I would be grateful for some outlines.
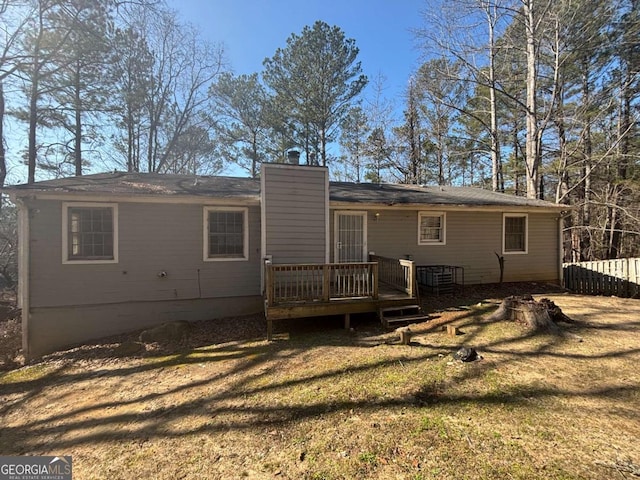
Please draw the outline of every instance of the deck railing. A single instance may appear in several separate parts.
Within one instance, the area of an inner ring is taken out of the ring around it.
[[[265,299],[268,306],[290,303],[328,302],[333,299],[360,298],[378,299],[378,264],[374,262],[321,264],[273,264],[267,260],[265,264]]]
[[[410,260],[384,257],[371,255],[369,259],[379,265],[379,276],[380,282],[384,283],[394,288],[404,292],[411,296],[414,296],[415,282],[415,274],[416,270],[414,262]]]

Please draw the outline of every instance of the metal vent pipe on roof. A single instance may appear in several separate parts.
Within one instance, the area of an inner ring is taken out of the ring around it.
[[[289,150],[287,153],[287,163],[294,165],[299,165],[300,155],[300,151],[296,150]]]

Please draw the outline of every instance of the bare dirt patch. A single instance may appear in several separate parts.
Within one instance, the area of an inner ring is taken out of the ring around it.
[[[631,478],[640,462],[640,424],[637,419],[640,406],[640,300],[577,296],[549,290],[529,293],[550,298],[577,323],[565,327],[583,338],[583,342],[548,334],[534,334],[512,322],[488,323],[485,319],[504,296],[523,293],[506,288],[435,299],[441,305],[431,321],[411,327],[417,332],[410,347],[395,343],[395,333],[382,330],[378,324],[366,318],[354,319],[354,331],[344,332],[338,319],[320,319],[276,324],[276,342],[264,342],[264,322],[258,317],[242,317],[225,324],[199,323],[184,344],[172,349],[153,346],[136,355],[116,357],[112,354],[124,337],[51,355],[42,362],[0,375],[0,454],[72,454],[76,478],[163,478],[261,478],[318,479],[361,478],[451,479],[468,478],[572,479]],[[475,347],[484,359],[466,364],[450,356],[462,345]],[[461,334],[454,337],[441,330],[444,324],[456,325]]]

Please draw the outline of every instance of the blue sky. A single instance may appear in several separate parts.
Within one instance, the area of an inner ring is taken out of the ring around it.
[[[273,56],[277,48],[286,46],[286,40],[293,33],[299,34],[306,25],[310,26],[318,20],[341,27],[347,38],[354,38],[360,51],[359,57],[364,73],[372,80],[381,73],[386,79],[384,97],[394,103],[396,119],[400,121],[403,107],[402,99],[409,77],[419,65],[420,53],[417,49],[412,29],[420,27],[422,22],[421,12],[425,7],[427,0],[167,0],[169,7],[177,11],[182,20],[196,26],[208,41],[224,44],[227,58],[233,71],[237,74],[261,72],[263,59]],[[7,153],[9,158],[14,159],[26,142],[25,126],[7,122],[6,131],[11,148]],[[26,173],[21,165],[11,160],[10,183],[18,183],[26,180]],[[43,172],[37,171],[38,177],[42,176]]]
[[[360,51],[359,59],[365,74],[371,79],[380,73],[386,77],[384,96],[398,101],[405,89],[410,74],[418,67],[420,55],[410,29],[419,27],[421,23],[421,11],[425,5],[425,0],[204,0],[169,0],[169,6],[178,11],[184,20],[197,26],[208,40],[224,43],[227,57],[234,72],[238,74],[261,72],[263,59],[273,56],[277,48],[285,46],[287,38],[293,33],[299,34],[305,25],[311,25],[317,20],[340,27],[348,38],[354,38]]]

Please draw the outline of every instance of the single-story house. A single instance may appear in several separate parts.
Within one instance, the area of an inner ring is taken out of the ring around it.
[[[270,331],[272,319],[373,311],[396,301],[415,302],[416,268],[446,265],[463,270],[465,284],[498,283],[501,273],[496,253],[504,258],[504,281],[560,282],[561,272],[561,224],[562,206],[475,188],[330,182],[328,168],[283,164],[264,164],[260,179],[139,173],[104,173],[13,186],[3,189],[19,207],[19,298],[23,314],[23,345],[27,356],[38,356],[62,347],[170,321],[213,319],[265,311]],[[390,297],[390,290],[407,298]]]

